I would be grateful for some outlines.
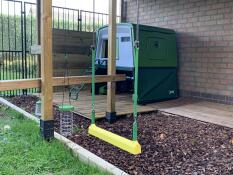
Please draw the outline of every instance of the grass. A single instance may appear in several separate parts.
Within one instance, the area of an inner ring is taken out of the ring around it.
[[[24,118],[25,117],[8,108],[3,106],[0,103],[0,175],[15,175],[13,174],[21,175],[61,175],[102,175],[106,174],[93,167],[91,167],[81,162],[76,158],[72,154],[65,146],[56,140],[49,143],[40,138],[37,124],[34,122]],[[4,126],[8,125],[12,128],[9,130],[4,130]]]

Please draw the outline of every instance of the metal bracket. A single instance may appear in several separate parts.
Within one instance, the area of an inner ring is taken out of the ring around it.
[[[48,141],[49,141],[54,138],[54,120],[51,120],[45,121],[41,119],[40,122],[40,133],[42,137],[43,138]]]
[[[117,115],[116,117],[116,112],[106,112],[106,118],[109,122],[110,123],[114,123],[116,121]]]

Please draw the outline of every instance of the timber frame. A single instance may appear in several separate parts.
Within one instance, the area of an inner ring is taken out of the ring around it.
[[[108,75],[115,75],[116,73],[116,0],[109,0],[109,18],[108,37],[108,71],[107,69]],[[116,83],[114,82],[108,82],[107,85],[107,108],[106,117],[109,121],[110,122],[114,122],[116,119],[115,103],[115,99]]]
[[[40,68],[41,78],[30,79],[10,80],[6,80],[0,81],[0,91],[33,88],[41,88],[42,111],[42,115],[40,121],[40,127],[41,135],[44,139],[49,140],[54,137],[54,128],[53,105],[53,86],[62,86],[78,84],[85,83],[91,83],[91,76],[70,76],[65,78],[63,77],[53,77],[52,49],[52,0],[37,0],[37,11],[38,23],[39,41],[39,45],[41,42],[41,54],[39,57]],[[108,82],[107,105],[107,109],[106,116],[112,117],[113,115],[115,118],[115,82],[125,80],[125,75],[116,75],[115,66],[115,62],[116,52],[115,48],[116,40],[116,0],[109,0],[109,41],[109,48],[108,75],[96,75],[96,83],[101,82]]]
[[[29,79],[9,80],[4,80],[0,81],[0,89],[1,91],[14,90],[22,89],[35,88],[40,88],[41,86],[41,78],[36,78],[34,79]],[[84,83],[91,83],[91,76],[70,76],[65,78],[63,77],[53,77],[52,82],[52,86],[57,87],[57,86],[61,86],[74,85]],[[98,83],[107,82],[124,81],[126,78],[127,77],[123,74],[119,74],[115,75],[99,75],[95,76],[95,82]]]

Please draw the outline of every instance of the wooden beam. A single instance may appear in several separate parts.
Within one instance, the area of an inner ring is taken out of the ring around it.
[[[41,80],[40,78],[35,78],[37,79],[26,79],[10,80],[4,80],[0,81],[0,91],[14,90],[23,89],[35,88],[39,88],[41,83],[40,84]]]
[[[35,79],[28,79],[10,80],[4,80],[0,81],[0,91],[15,90],[22,89],[37,88],[41,86],[41,78],[37,78]],[[54,77],[53,80],[53,86],[61,86],[74,85],[78,84],[87,83],[85,84],[91,83],[91,76],[70,76],[65,78],[65,82],[64,79],[64,77]],[[123,74],[118,74],[114,76],[102,75],[97,75],[96,78],[96,83],[106,82],[113,81],[124,81],[126,78],[127,77]]]
[[[53,81],[52,76],[53,78],[52,51],[52,0],[41,0],[41,88],[42,112],[41,119],[44,121],[49,121],[53,120],[53,84],[52,86]]]
[[[108,75],[115,75],[116,73],[116,0],[109,0],[109,17],[108,36]],[[115,92],[116,90],[115,86],[116,86],[115,82],[108,82],[107,99],[107,113],[111,114],[115,113]]]
[[[91,83],[91,76],[71,76],[68,78],[64,81],[64,77],[55,77],[53,82],[53,86],[59,86],[70,85],[74,85],[78,84],[87,83],[85,84]],[[124,81],[126,78],[124,74],[119,74],[117,75],[110,76],[106,75],[99,75],[95,76],[95,81],[96,83],[107,82]]]

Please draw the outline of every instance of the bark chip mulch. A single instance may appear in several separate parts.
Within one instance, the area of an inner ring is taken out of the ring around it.
[[[69,138],[80,145],[130,174],[135,175],[199,175],[233,175],[233,129],[209,123],[199,121],[183,117],[175,116],[166,116],[159,113],[143,114],[138,118],[139,130],[139,141],[142,146],[142,154],[134,156],[127,153],[109,144],[88,135],[87,131],[90,121],[75,114],[75,122],[74,134]],[[97,125],[110,131],[125,137],[131,138],[132,132],[132,127],[133,117],[123,117],[113,124],[109,124],[106,120],[97,121]],[[34,113],[35,105],[37,98],[33,96],[22,96],[20,97],[15,97],[10,99],[10,101],[29,112]],[[57,110],[54,109],[55,113],[56,123],[55,122],[56,129],[59,133],[59,118]]]

